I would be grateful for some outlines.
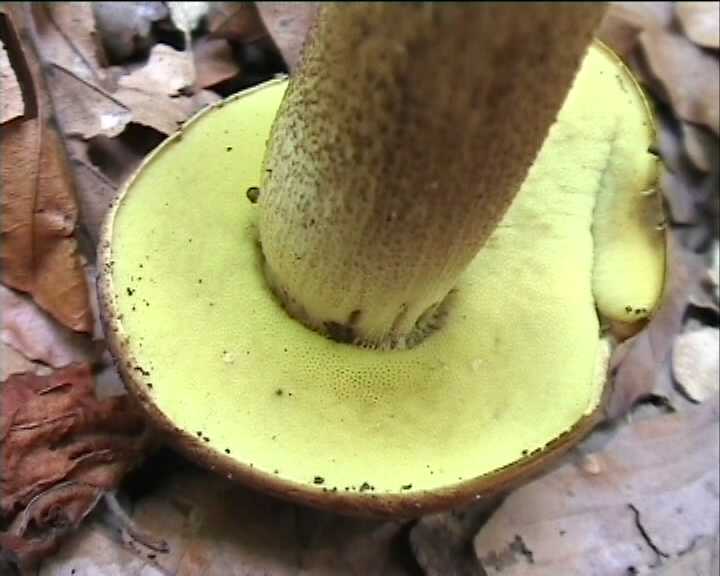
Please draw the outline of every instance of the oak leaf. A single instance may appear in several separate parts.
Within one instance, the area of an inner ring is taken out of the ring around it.
[[[20,49],[13,55],[15,69],[26,69],[29,82],[21,86],[26,104],[25,115],[0,126],[0,187],[3,192],[0,202],[0,280],[7,285],[31,294],[36,302],[62,323],[74,330],[88,332],[92,330],[93,324],[85,275],[74,235],[78,217],[72,177],[61,138],[53,122],[49,99],[42,81],[40,66],[26,33],[18,36]],[[6,30],[15,30],[15,22],[22,31],[26,25],[21,5],[0,7],[0,15],[7,23]]]

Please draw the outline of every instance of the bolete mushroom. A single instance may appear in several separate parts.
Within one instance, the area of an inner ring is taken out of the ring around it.
[[[606,387],[611,325],[637,330],[659,304],[664,286],[665,246],[659,216],[653,118],[641,90],[616,55],[591,37],[604,9],[601,4],[353,4],[324,6],[297,75],[254,87],[200,113],[150,155],[123,190],[107,218],[101,253],[100,295],[110,345],[124,379],[155,421],[184,452],[227,476],[287,498],[347,512],[414,514],[460,504],[529,477],[570,447],[597,423]]]

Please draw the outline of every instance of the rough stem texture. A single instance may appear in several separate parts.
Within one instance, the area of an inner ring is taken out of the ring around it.
[[[260,236],[269,281],[291,315],[311,327],[340,340],[386,347],[413,345],[440,319],[445,297],[501,219],[521,185],[566,96],[606,5],[602,4],[472,4],[350,3],[324,6],[297,75],[293,77],[273,127],[265,159],[260,198]]]

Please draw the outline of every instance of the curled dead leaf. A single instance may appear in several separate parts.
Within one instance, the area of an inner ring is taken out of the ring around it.
[[[21,567],[27,567],[57,548],[59,538],[68,530],[76,528],[96,504],[104,492],[115,488],[127,471],[138,463],[148,446],[148,434],[143,418],[127,397],[117,397],[102,401],[97,400],[89,365],[76,364],[43,376],[24,374],[11,376],[2,384],[0,408],[0,437],[3,443],[0,483],[0,515],[9,525],[9,530],[0,534],[0,547],[13,553]]]
[[[715,49],[720,49],[720,2],[714,1],[706,1],[702,2],[675,2],[675,12],[687,37],[700,46]]]
[[[58,547],[60,538],[67,533],[78,528],[81,523],[94,508],[102,496],[102,490],[96,487],[72,481],[60,484],[35,497],[28,505],[22,513],[18,514],[8,530],[0,533],[0,548],[5,555],[10,555],[16,565],[26,573],[46,556],[53,553]],[[44,528],[50,535],[38,537],[35,532]]]
[[[681,35],[656,29],[647,29],[640,36],[640,42],[652,73],[661,84],[676,114],[687,122],[705,125],[716,134],[720,134],[720,65],[717,56],[706,53]]]

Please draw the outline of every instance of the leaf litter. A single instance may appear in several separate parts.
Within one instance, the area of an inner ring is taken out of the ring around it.
[[[26,71],[22,87],[25,110],[24,116],[0,126],[0,150],[3,160],[0,166],[0,187],[4,191],[0,203],[0,280],[8,286],[31,294],[35,301],[63,324],[76,331],[87,332],[92,329],[93,322],[82,264],[74,234],[78,216],[71,173],[61,136],[54,124],[50,100],[45,88],[40,64],[28,39],[29,29],[19,5],[1,7],[0,17],[6,22],[4,44],[13,36],[16,40],[16,51],[9,53],[14,69]],[[17,29],[26,31],[22,36]]]
[[[0,479],[0,518],[4,524],[0,535],[0,545],[4,555],[11,554],[15,562],[25,570],[37,565],[41,558],[57,548],[62,537],[69,531],[77,528],[106,492],[114,490],[127,472],[140,462],[149,444],[149,435],[143,417],[127,396],[97,400],[90,366],[86,364],[73,364],[46,375],[20,374],[9,377],[2,385],[0,411],[0,437],[2,441],[2,475]]]

